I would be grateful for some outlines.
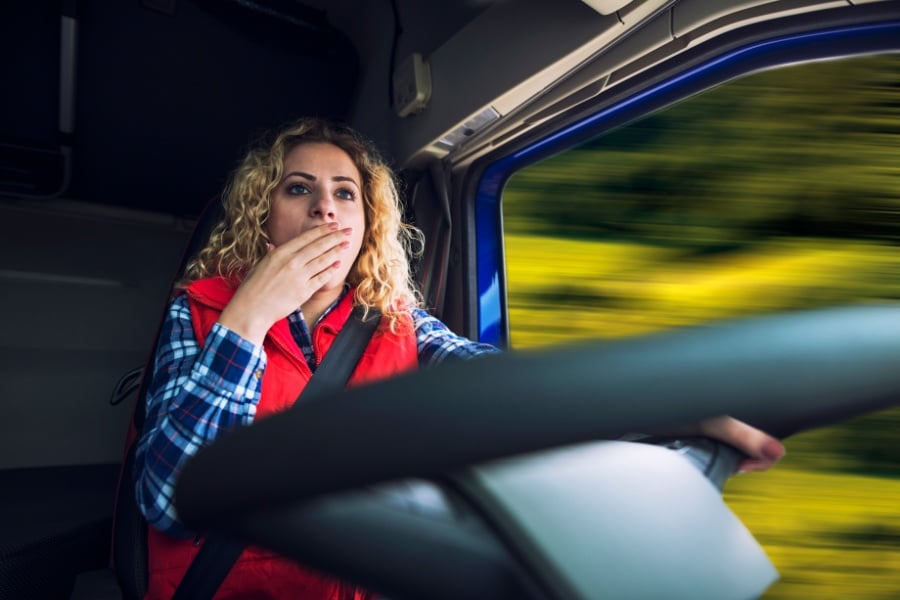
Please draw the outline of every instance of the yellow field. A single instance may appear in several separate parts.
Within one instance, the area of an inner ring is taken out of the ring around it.
[[[506,246],[512,343],[516,347],[535,347],[578,338],[621,337],[738,316],[790,309],[832,305],[900,296],[900,253],[896,248],[855,241],[824,240],[816,244],[806,241],[785,240],[754,248],[754,252],[690,259],[680,249],[611,242],[595,242],[532,236],[507,235]],[[553,318],[562,306],[568,313],[564,323]],[[534,301],[534,296],[557,298],[555,303]],[[558,298],[568,292],[574,297],[567,300]]]
[[[761,474],[750,474],[733,478],[726,486],[725,500],[762,545],[781,574],[781,580],[772,586],[765,595],[766,599],[832,598],[837,599],[900,599],[900,479],[894,479],[792,469],[789,455],[776,468]],[[787,445],[790,454],[792,445],[788,439]]]
[[[519,348],[545,346],[583,338],[616,338],[757,313],[900,298],[900,253],[896,248],[855,241],[815,240],[788,240],[771,242],[744,252],[692,257],[680,249],[611,242],[595,242],[508,234],[506,250],[512,346]],[[827,437],[827,428],[787,439],[788,456],[771,472],[736,477],[727,484],[726,501],[762,544],[783,577],[764,597],[775,599],[824,598],[900,598],[900,478],[868,476],[828,470],[838,460],[818,452]],[[900,431],[892,442],[900,443]]]

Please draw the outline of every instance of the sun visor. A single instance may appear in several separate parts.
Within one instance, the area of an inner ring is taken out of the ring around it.
[[[601,14],[606,15],[611,14],[624,7],[631,4],[632,0],[581,0],[587,5]]]

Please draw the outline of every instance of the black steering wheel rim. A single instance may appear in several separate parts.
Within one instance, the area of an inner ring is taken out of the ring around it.
[[[493,459],[639,431],[656,431],[727,413],[780,437],[892,405],[897,401],[900,381],[900,307],[878,305],[804,311],[732,321],[615,342],[590,342],[539,351],[513,352],[449,364],[323,398],[225,436],[193,458],[185,468],[176,488],[176,505],[183,522],[199,530],[220,527],[246,514],[383,482],[412,477],[432,477]]]

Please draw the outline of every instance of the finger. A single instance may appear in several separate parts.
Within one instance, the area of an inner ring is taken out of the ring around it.
[[[785,453],[785,448],[778,440],[762,431],[743,422],[729,417],[722,417],[705,421],[701,425],[705,435],[727,443],[741,452],[748,457],[739,467],[741,471],[764,470],[775,464]]]
[[[298,254],[296,258],[298,264],[302,263],[301,268],[308,273],[317,274],[324,270],[328,269],[335,261],[339,261],[341,253],[347,249],[350,245],[349,241],[345,239],[340,241],[337,245],[327,248],[322,252],[308,259],[305,255]]]
[[[742,474],[750,472],[759,472],[767,470],[772,467],[775,463],[774,461],[755,459],[747,459],[741,462],[737,470],[737,473]]]
[[[311,277],[308,281],[309,286],[314,290],[318,290],[326,284],[331,278],[334,270],[340,267],[342,261],[338,260],[334,260],[323,269]]]
[[[331,233],[316,240],[296,253],[297,257],[304,258],[307,262],[311,262],[322,256],[335,251],[344,250],[349,247],[350,243],[348,237],[352,231],[351,227]]]
[[[316,271],[324,267],[323,261],[333,260],[336,251],[341,251],[349,247],[348,237],[352,231],[351,227],[326,234],[303,245],[302,239],[298,241],[299,236],[279,248],[279,257],[286,262],[291,264],[293,268],[316,268]]]
[[[340,225],[336,222],[325,223],[304,231],[277,247],[284,253],[291,253],[300,251],[311,244],[330,235],[335,235],[340,229]],[[337,237],[340,237],[338,233]]]
[[[764,471],[770,468],[784,456],[785,452],[784,446],[777,440],[771,438],[762,442],[758,455],[750,457],[741,462],[738,468],[738,472],[743,473],[757,471]]]

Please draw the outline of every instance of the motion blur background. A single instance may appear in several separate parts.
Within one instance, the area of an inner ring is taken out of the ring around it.
[[[726,84],[525,169],[512,177],[503,194],[511,339],[514,348],[546,346],[583,338],[615,338],[757,314],[829,306],[900,301],[900,55],[892,54],[799,65],[758,73]],[[900,409],[893,409],[788,438],[786,458],[774,471],[731,479],[726,489],[726,501],[766,549],[783,578],[768,591],[765,598],[900,598]]]

